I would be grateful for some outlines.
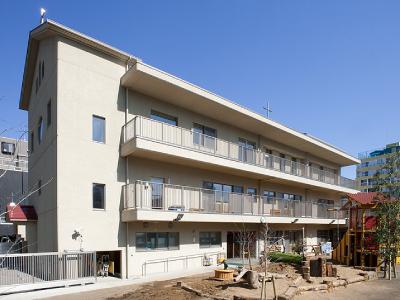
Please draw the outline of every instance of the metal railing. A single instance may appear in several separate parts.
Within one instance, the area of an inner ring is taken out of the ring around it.
[[[27,172],[28,170],[28,160],[26,159],[16,159],[5,157],[0,157],[0,170],[4,170],[17,171]]]
[[[215,265],[218,259],[225,256],[225,252],[206,252],[202,254],[185,255],[185,256],[170,257],[158,259],[148,260],[145,261],[142,266],[142,276],[148,275],[148,267],[153,265],[154,266],[159,265],[158,270],[163,270],[156,272],[152,272],[152,274],[156,273],[169,272],[171,268],[170,267],[171,262],[175,264],[181,263],[180,268],[175,269],[188,269],[190,264],[192,265],[196,263],[192,260],[198,260],[201,262],[197,264],[204,266],[204,260],[207,258],[213,258],[213,265]]]
[[[335,206],[315,201],[310,201],[287,199],[221,191],[192,187],[143,181],[136,181],[135,183],[124,185],[123,189],[124,199],[124,208],[128,209],[132,208],[137,209],[171,211],[183,212],[204,213],[235,214],[240,215],[256,215],[290,217],[323,218],[336,219],[337,217],[335,211],[328,211]],[[342,212],[339,212],[339,218],[343,218]]]
[[[123,126],[123,141],[125,143],[134,138],[139,137],[195,151],[209,154],[215,156],[245,163],[293,175],[326,183],[351,188],[355,188],[355,181],[338,175],[333,172],[327,170],[323,170],[298,162],[268,154],[258,149],[251,149],[242,145],[195,132],[187,129],[175,126],[140,116],[137,116]]]
[[[17,254],[8,254],[0,255],[0,287],[4,286],[43,283],[54,281],[59,281],[76,280],[88,278],[96,279],[96,252],[56,253],[39,253]]]

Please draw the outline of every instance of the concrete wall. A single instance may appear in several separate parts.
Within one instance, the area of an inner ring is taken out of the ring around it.
[[[121,128],[125,121],[124,98],[124,92],[119,83],[120,78],[125,71],[125,65],[90,49],[61,38],[58,42],[58,152],[57,160],[58,170],[58,222],[57,226],[58,236],[58,250],[75,250],[81,247],[86,250],[124,250],[125,242],[125,224],[120,222],[121,200],[121,186],[125,182],[124,159],[120,158],[119,151]],[[92,141],[92,114],[104,117],[106,121],[106,140],[104,144]],[[105,210],[93,209],[92,198],[92,183],[105,183]],[[82,241],[74,235],[75,229],[83,235]]]
[[[30,190],[37,190],[39,180],[42,180],[42,194],[36,193],[31,196],[29,201],[35,205],[36,211],[39,216],[37,224],[37,234],[28,235],[34,230],[27,231],[27,239],[32,251],[55,251],[58,249],[57,244],[57,199],[56,194],[57,170],[56,166],[57,148],[57,132],[56,128],[57,116],[57,41],[53,38],[42,40],[39,47],[29,108],[28,120],[29,130],[29,134],[34,131],[34,140],[29,139],[29,145],[33,142],[34,150],[29,157],[29,174],[28,185]],[[45,75],[36,94],[35,80],[38,76],[39,62],[44,61],[45,67]],[[44,129],[43,141],[39,144],[38,139],[38,132],[37,128],[40,117],[43,117]],[[47,126],[47,104],[51,99],[52,117],[51,126]]]
[[[226,254],[227,248],[227,231],[238,231],[243,230],[243,224],[230,223],[222,224],[216,224],[210,223],[206,224],[192,223],[186,223],[150,222],[148,223],[136,222],[129,224],[128,243],[129,241],[128,269],[129,277],[141,276],[144,269],[144,263],[155,259],[162,260],[169,258],[184,257],[190,255],[195,255],[216,252],[222,252]],[[157,250],[141,251],[136,249],[135,238],[137,232],[179,232],[180,245],[178,250]],[[203,231],[216,231],[221,232],[222,243],[221,247],[201,248],[199,244],[199,232]],[[152,263],[147,266],[147,274],[151,274],[164,272],[165,262],[160,263]],[[185,260],[181,259],[177,259],[169,263],[169,271],[183,269]],[[201,266],[201,259],[195,258],[188,261],[189,267],[193,268]],[[258,231],[258,224],[247,224],[245,229],[249,231]]]
[[[195,112],[195,107],[190,111],[170,104],[159,99],[153,98],[135,91],[129,90],[129,115],[128,120],[132,119],[134,115],[138,115],[150,118],[151,111],[153,110],[178,118],[178,126],[191,130],[193,127],[193,122],[216,129],[218,138],[234,143],[238,143],[240,137],[256,143],[257,147],[264,150],[266,148],[274,151],[272,154],[278,156],[283,153],[287,159],[297,158],[301,163],[311,162],[314,167],[324,166],[326,170],[334,170],[339,174],[339,166],[327,161],[323,158],[310,155],[304,152],[300,149],[296,149],[287,146],[277,141],[273,141],[267,137],[261,136],[255,134],[227,124],[223,123],[223,118],[221,115],[221,120],[216,120]]]

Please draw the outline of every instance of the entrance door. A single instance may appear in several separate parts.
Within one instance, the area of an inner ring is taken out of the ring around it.
[[[162,209],[163,207],[163,198],[164,182],[164,178],[156,177],[152,177],[151,180],[151,196],[152,208],[155,209]]]

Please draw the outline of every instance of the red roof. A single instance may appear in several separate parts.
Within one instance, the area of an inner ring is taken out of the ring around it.
[[[381,194],[377,192],[359,192],[361,193],[353,194],[347,194],[349,200],[355,201],[359,203],[364,205],[367,204],[374,204],[380,198],[377,196]]]
[[[38,218],[34,206],[28,205],[14,205],[8,204],[7,207],[7,212],[6,217],[9,222],[16,221],[36,221]]]

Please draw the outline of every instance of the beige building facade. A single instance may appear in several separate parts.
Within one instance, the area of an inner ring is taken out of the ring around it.
[[[309,248],[332,235],[336,228],[346,223],[344,216],[335,214],[332,209],[340,206],[343,195],[357,192],[352,181],[339,175],[341,167],[359,163],[359,160],[324,142],[275,122],[210,92],[146,64],[139,59],[55,22],[48,20],[30,32],[20,103],[20,108],[29,112],[29,186],[43,187],[30,200],[35,206],[38,216],[36,231],[31,237],[30,251],[94,250],[109,254],[115,264],[115,273],[125,278],[200,266],[209,260],[214,263],[219,255],[236,258],[240,253],[239,232],[254,232],[251,256],[259,256],[262,247],[260,232],[264,222],[269,224],[272,233],[288,251],[301,240],[303,227],[305,242]]]

